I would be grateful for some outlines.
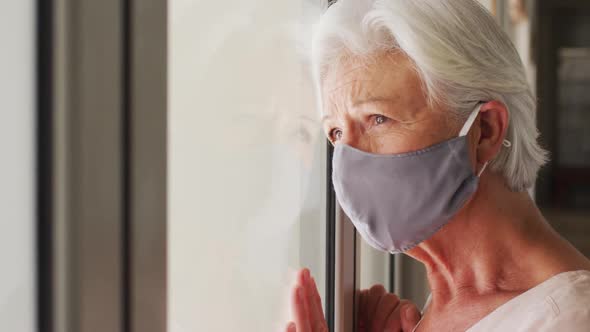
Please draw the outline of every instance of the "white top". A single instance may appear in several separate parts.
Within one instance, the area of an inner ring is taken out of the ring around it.
[[[467,332],[481,332],[500,331],[523,332],[557,331],[568,332],[590,332],[590,271],[581,270],[561,273],[554,276],[502,305],[467,330]]]
[[[512,331],[516,332],[551,331],[586,332],[590,331],[590,271],[581,270],[561,273],[554,276],[502,305],[470,328],[467,332],[492,331]]]

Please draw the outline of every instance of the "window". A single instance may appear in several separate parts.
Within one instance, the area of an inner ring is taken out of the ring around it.
[[[289,320],[290,289],[297,269],[304,266],[311,268],[321,293],[325,294],[326,243],[326,145],[317,114],[311,81],[297,52],[293,29],[301,15],[303,1],[273,2],[235,0],[227,2],[170,1],[169,26],[168,229],[168,331],[281,331]]]
[[[35,271],[36,267],[35,246],[35,180],[35,152],[36,148],[35,137],[36,116],[35,79],[35,2],[30,1],[4,2],[0,3],[0,38],[3,43],[3,51],[0,57],[0,70],[3,74],[0,80],[0,94],[2,102],[2,121],[0,121],[0,151],[2,151],[2,163],[0,177],[0,258],[2,265],[2,274],[0,278],[0,331],[11,331],[33,332],[36,325],[35,294]]]

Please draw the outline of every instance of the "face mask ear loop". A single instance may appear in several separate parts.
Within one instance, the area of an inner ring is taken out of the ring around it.
[[[481,170],[478,172],[477,177],[479,178],[486,168],[488,164],[488,162],[485,162]]]
[[[481,107],[483,104],[479,103],[469,116],[459,134],[459,138],[467,135],[472,126],[480,111]],[[487,166],[488,162],[486,162],[476,176],[480,177],[483,172]]]
[[[481,108],[482,104],[478,104],[477,106],[470,115],[466,121],[464,125],[459,134],[459,138],[467,135],[479,113]]]

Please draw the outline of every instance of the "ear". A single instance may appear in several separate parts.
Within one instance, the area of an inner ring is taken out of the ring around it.
[[[478,164],[483,164],[490,161],[495,158],[502,148],[509,122],[508,110],[504,104],[498,101],[490,101],[481,106],[480,111],[480,135],[478,143],[476,155]]]

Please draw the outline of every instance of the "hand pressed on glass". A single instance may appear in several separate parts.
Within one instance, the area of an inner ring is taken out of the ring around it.
[[[377,285],[369,289],[360,291],[359,306],[358,332],[372,332],[395,331],[411,332],[420,318],[419,312],[415,305],[406,300],[399,300],[395,294],[386,292],[382,285]],[[295,322],[290,322],[287,327],[286,332],[327,332],[328,328],[324,316],[320,297],[314,280],[307,269],[303,269],[298,273],[297,282],[293,289],[292,298],[292,305]]]
[[[296,322],[290,322],[287,327],[287,332],[328,332],[328,328],[323,313],[321,299],[319,295],[315,281],[311,276],[308,269],[302,269],[298,274],[296,284],[293,289],[292,296],[292,304],[293,316]]]

